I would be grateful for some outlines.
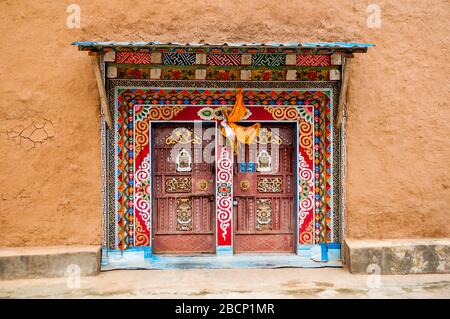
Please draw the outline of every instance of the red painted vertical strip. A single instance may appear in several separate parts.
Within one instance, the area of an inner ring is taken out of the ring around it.
[[[331,103],[327,102],[324,106],[326,115],[325,122],[325,140],[326,142],[325,153],[325,201],[326,205],[325,210],[325,237],[327,243],[332,241],[331,235],[332,219],[332,209],[331,204],[332,198],[331,194],[332,190],[332,180],[331,171],[332,157],[331,150],[332,132],[331,128],[332,124],[331,111]]]
[[[136,127],[135,129],[137,133],[135,139],[136,164],[135,179],[134,177],[135,188],[134,211],[136,220],[135,239],[135,246],[150,246],[150,232],[151,224],[150,220],[151,216],[151,202],[150,198],[151,194],[150,183],[150,172],[151,161],[149,153],[149,125],[148,120],[140,120],[135,122]]]
[[[217,188],[216,202],[217,208],[217,246],[231,246],[232,242],[232,211],[233,207],[232,190],[233,179],[232,164],[232,151],[230,147],[224,146],[220,146],[217,152],[218,156],[216,172]]]
[[[312,118],[308,120],[301,117],[300,116],[298,124],[299,131],[298,140],[299,151],[298,152],[298,176],[299,180],[298,191],[298,235],[298,244],[313,244],[313,227],[315,199],[314,196],[314,186],[315,181],[314,174],[314,167],[313,163],[314,157],[314,126],[312,122]],[[313,116],[313,106],[305,106],[306,113]]]

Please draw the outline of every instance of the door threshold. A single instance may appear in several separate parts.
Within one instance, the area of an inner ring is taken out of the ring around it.
[[[255,256],[261,255],[270,256],[289,256],[294,255],[294,256],[298,255],[294,252],[234,252],[234,256],[242,256],[240,255],[246,256],[250,256],[248,255]]]
[[[179,258],[188,257],[215,257],[216,255],[216,253],[190,253],[186,254],[168,253],[153,253],[152,257],[181,257]]]
[[[291,253],[286,254],[260,253],[237,254],[229,256],[218,256],[213,254],[175,255],[159,254],[155,254],[145,257],[136,253],[132,254],[124,254],[120,256],[110,255],[103,259],[101,270],[130,269],[152,269],[156,270],[173,269],[241,269],[252,268],[263,269],[286,268],[310,268],[333,267],[342,267],[342,261],[339,259],[322,262],[315,261],[308,257]]]

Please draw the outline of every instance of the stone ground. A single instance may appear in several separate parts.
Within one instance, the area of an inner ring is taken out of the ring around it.
[[[98,277],[80,277],[80,288],[69,288],[68,283],[76,285],[77,281],[70,278],[36,279],[0,281],[0,298],[445,298],[450,299],[450,274],[416,275],[398,275],[382,276],[352,275],[345,269],[332,268],[312,269],[282,268],[284,269],[242,269],[220,270],[126,270],[102,272]]]

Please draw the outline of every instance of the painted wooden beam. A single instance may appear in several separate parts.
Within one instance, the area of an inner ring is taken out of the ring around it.
[[[101,64],[100,56],[96,55],[97,56],[92,56],[92,63],[94,70],[100,99],[101,107],[101,112],[109,129],[113,129],[112,124],[112,120],[108,105],[107,99],[106,97],[106,93],[101,73],[100,62]]]
[[[341,88],[340,90],[338,106],[337,111],[337,116],[335,128],[339,128],[342,122],[342,117],[346,116],[347,108],[347,96],[349,76],[350,66],[350,62],[351,60],[347,58],[344,58],[342,69]]]

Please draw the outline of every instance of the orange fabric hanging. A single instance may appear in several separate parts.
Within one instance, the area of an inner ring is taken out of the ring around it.
[[[262,124],[257,123],[247,127],[241,126],[235,123],[241,120],[246,114],[247,110],[243,102],[243,89],[238,89],[237,91],[235,104],[229,115],[226,109],[224,110],[225,120],[221,124],[222,126],[221,133],[230,140],[232,146],[235,152],[237,152],[237,144],[236,140],[242,143],[247,144],[251,144],[255,138],[259,134],[259,130]]]

